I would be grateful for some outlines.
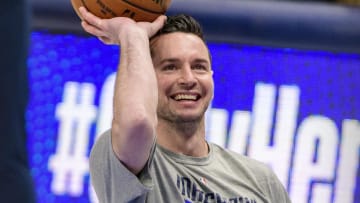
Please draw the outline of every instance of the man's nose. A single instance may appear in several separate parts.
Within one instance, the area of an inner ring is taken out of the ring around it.
[[[180,73],[179,81],[180,85],[186,86],[189,87],[193,87],[196,83],[196,78],[190,66],[186,66],[184,67],[183,67]]]

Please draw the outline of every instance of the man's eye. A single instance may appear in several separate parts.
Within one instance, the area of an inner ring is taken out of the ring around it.
[[[167,65],[163,67],[164,72],[165,71],[174,70],[176,69],[176,66],[172,64],[168,65]]]
[[[197,64],[193,66],[193,69],[198,70],[207,70],[207,67],[201,64]]]

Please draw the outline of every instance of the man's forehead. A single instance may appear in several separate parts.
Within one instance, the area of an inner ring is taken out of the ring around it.
[[[158,36],[151,40],[150,45],[152,57],[159,56],[163,57],[167,56],[168,57],[172,57],[171,54],[177,54],[181,53],[188,54],[194,53],[202,55],[203,54],[207,56],[210,53],[205,43],[201,38],[194,34],[190,33],[178,32],[169,33]]]

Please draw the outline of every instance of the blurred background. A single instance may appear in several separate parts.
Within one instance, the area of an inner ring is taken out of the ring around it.
[[[207,139],[225,147],[269,164],[278,176],[294,203],[351,203],[360,202],[359,154],[360,134],[360,0],[287,1],[255,0],[173,0],[167,14],[186,13],[192,15],[201,22],[213,60],[215,86],[215,97],[207,113]],[[99,134],[109,128],[112,114],[112,90],[119,53],[119,47],[103,45],[95,38],[84,33],[69,0],[33,0],[3,2],[2,61],[9,61],[2,64],[2,99],[1,128],[4,133],[1,137],[1,178],[0,193],[5,202],[35,202],[46,203],[97,202],[89,177],[88,158],[91,147]],[[23,200],[13,199],[24,190]],[[4,32],[14,25],[20,26],[10,32]],[[22,64],[12,63],[22,59]]]

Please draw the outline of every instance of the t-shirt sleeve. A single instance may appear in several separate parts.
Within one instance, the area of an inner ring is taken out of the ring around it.
[[[150,166],[154,150],[152,148],[151,157],[146,165],[139,175],[137,176],[130,172],[117,158],[112,148],[111,141],[111,131],[109,130],[100,136],[91,150],[89,162],[90,166],[90,178],[95,191],[98,198],[101,203],[110,203],[129,202],[142,196],[148,192],[152,187],[152,182],[150,172]]]
[[[268,167],[267,168],[267,178],[265,182],[263,184],[264,189],[266,192],[271,202],[287,203],[291,203],[291,200],[290,200],[287,192],[282,184],[274,172]]]
[[[250,174],[247,176],[254,176],[256,180],[260,187],[261,192],[267,200],[271,203],[291,203],[287,192],[285,188],[270,166],[264,163],[248,157],[231,152],[233,153],[231,154],[241,160],[238,162],[245,164],[245,167],[249,170],[245,170]],[[236,163],[236,161],[233,162]]]

